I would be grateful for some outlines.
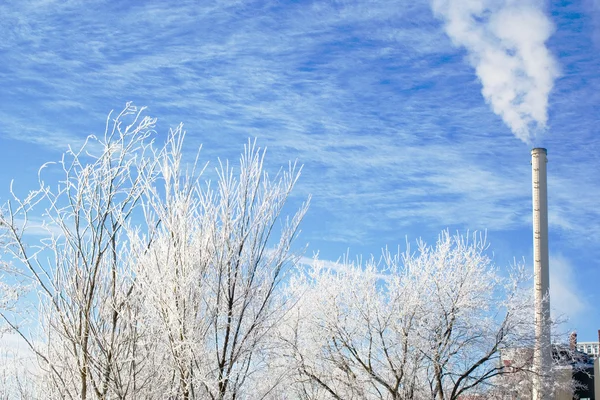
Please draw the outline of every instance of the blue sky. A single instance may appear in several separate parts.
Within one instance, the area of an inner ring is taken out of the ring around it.
[[[532,264],[530,148],[538,146],[548,147],[552,305],[570,317],[569,327],[578,330],[580,340],[595,340],[600,321],[596,283],[600,281],[600,208],[600,142],[597,135],[600,118],[600,1],[466,0],[403,1],[399,0],[289,1],[157,1],[121,2],[106,0],[5,0],[0,5],[0,200],[7,200],[10,180],[23,192],[35,184],[37,171],[42,162],[57,160],[68,144],[77,145],[89,134],[102,133],[107,112],[122,109],[126,101],[148,106],[148,114],[159,118],[157,133],[164,137],[170,128],[184,121],[190,157],[202,143],[202,160],[215,164],[217,157],[236,160],[249,136],[268,149],[268,168],[274,171],[296,158],[305,168],[292,200],[292,207],[312,193],[312,201],[299,242],[308,244],[308,257],[318,251],[322,259],[336,260],[341,254],[378,254],[382,246],[394,246],[421,237],[432,243],[441,230],[486,230],[499,267],[521,258]]]

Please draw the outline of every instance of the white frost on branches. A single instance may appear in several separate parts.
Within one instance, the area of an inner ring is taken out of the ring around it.
[[[80,149],[69,149],[60,161],[40,168],[39,187],[20,198],[15,192],[0,212],[0,241],[3,250],[0,279],[0,326],[24,340],[34,356],[38,368],[19,368],[16,356],[0,358],[0,384],[12,389],[0,393],[6,398],[75,399],[424,399],[448,400],[477,390],[489,396],[528,386],[530,357],[512,357],[509,369],[501,362],[504,354],[529,354],[533,333],[530,284],[520,265],[512,268],[508,276],[502,275],[487,256],[487,244],[482,236],[453,236],[444,231],[433,247],[419,240],[415,251],[393,254],[385,250],[380,260],[342,262],[333,268],[316,260],[308,270],[293,246],[309,201],[288,218],[283,209],[301,171],[294,163],[271,177],[264,168],[265,152],[249,141],[236,166],[220,161],[214,183],[201,181],[204,168],[183,161],[185,133],[181,125],[171,131],[164,146],[154,144],[154,120],[129,103],[121,113],[109,116],[103,137],[89,137]],[[62,177],[56,185],[44,181],[50,169],[58,169]]]
[[[365,399],[455,399],[472,389],[492,391],[501,389],[502,382],[498,377],[506,372],[500,360],[503,350],[532,345],[531,302],[522,301],[527,282],[521,267],[515,267],[510,277],[502,277],[485,253],[487,246],[484,237],[454,235],[443,232],[434,247],[419,241],[416,252],[392,254],[386,250],[380,260],[370,259],[365,264],[346,262],[334,269],[323,268],[317,260],[311,270],[294,278],[291,287],[298,303],[287,319],[282,335],[288,350],[287,356],[296,370],[292,386],[300,398]],[[529,359],[513,367],[527,370]]]

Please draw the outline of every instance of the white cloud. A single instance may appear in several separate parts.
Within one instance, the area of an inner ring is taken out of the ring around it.
[[[560,254],[555,254],[550,257],[550,303],[553,315],[553,319],[559,319],[568,318],[568,325],[572,325],[573,321],[577,319],[590,309],[590,305],[586,300],[578,283],[574,267],[566,257]]]
[[[35,383],[30,381],[31,376],[37,375],[40,371],[33,352],[21,337],[15,334],[5,334],[0,336],[0,386],[0,393],[2,393],[10,398],[22,398],[23,389],[32,390]],[[23,379],[27,377],[30,379]]]
[[[34,356],[31,350],[25,341],[22,337],[16,334],[10,333],[1,335],[0,346],[0,350],[3,354],[7,354],[12,357],[19,358],[25,357],[25,358]]]

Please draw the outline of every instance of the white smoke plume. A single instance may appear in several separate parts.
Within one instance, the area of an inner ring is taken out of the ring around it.
[[[437,17],[445,21],[445,30],[455,45],[466,48],[469,58],[483,87],[482,94],[494,112],[499,115],[517,137],[529,145],[537,133],[545,130],[548,117],[547,111],[548,97],[559,71],[557,63],[545,45],[554,28],[552,22],[546,17],[539,2],[531,0],[433,0],[432,8]]]

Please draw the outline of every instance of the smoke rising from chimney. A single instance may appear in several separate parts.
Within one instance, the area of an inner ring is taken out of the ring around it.
[[[482,93],[486,101],[518,138],[529,145],[538,133],[546,128],[548,97],[559,71],[557,63],[544,44],[553,32],[553,24],[543,12],[538,1],[528,0],[433,0],[432,7],[437,17],[444,20],[446,32],[456,46],[463,46],[469,54],[468,58],[482,84]]]

